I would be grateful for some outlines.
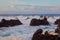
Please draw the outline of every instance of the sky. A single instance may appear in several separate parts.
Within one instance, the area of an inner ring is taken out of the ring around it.
[[[3,5],[7,6],[5,5],[15,4],[19,4],[32,5],[60,5],[60,0],[0,0],[0,7],[1,5],[5,6]]]
[[[14,11],[27,12],[39,13],[42,12],[54,12],[54,13],[56,12],[60,12],[60,0],[0,0],[0,12],[3,11]],[[41,6],[42,6],[42,7],[41,8]]]

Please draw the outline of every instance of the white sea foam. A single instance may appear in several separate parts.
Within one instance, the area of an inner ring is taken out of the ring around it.
[[[13,27],[6,27],[0,28],[0,40],[20,40],[18,39],[23,40],[31,40],[32,37],[34,33],[37,29],[49,30],[53,30],[57,28],[53,23],[55,22],[56,18],[60,18],[58,17],[54,18],[54,19],[51,17],[48,18],[48,22],[49,20],[50,24],[53,24],[49,26],[41,26],[43,25],[39,26],[31,26],[29,25],[32,18],[36,18],[39,19],[39,16],[29,16],[28,15],[29,19],[25,19],[28,17],[26,16],[18,16],[16,17],[24,24],[22,25],[15,26]],[[17,18],[15,17],[0,17],[2,19],[3,18],[8,19],[12,19],[10,18],[14,19]]]

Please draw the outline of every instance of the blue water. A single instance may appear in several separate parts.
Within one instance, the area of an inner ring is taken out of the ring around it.
[[[35,15],[39,16],[43,15],[44,16],[60,16],[60,12],[59,14],[0,14],[0,16],[21,16],[19,15],[26,16],[37,16]]]
[[[35,16],[35,15],[39,16],[43,15],[44,16],[60,16],[60,14],[21,14],[19,15],[28,16]]]

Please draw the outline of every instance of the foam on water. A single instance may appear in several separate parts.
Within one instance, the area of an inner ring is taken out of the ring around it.
[[[35,17],[33,17],[31,16],[31,17],[29,16],[30,19],[28,19],[26,20],[26,17],[25,16],[17,16],[17,17],[23,23],[23,25],[14,26],[14,27],[6,27],[6,28],[5,27],[4,28],[0,28],[0,38],[9,37],[9,36],[16,36],[16,35],[19,36],[20,35],[23,36],[24,39],[23,40],[31,40],[32,37],[35,31],[39,29],[43,29],[43,30],[53,30],[56,29],[56,26],[53,24],[54,22],[51,21],[50,19],[54,20],[51,18],[48,19],[48,21],[50,22],[51,25],[48,26],[43,26],[41,25],[41,26],[30,26],[29,24],[30,24],[30,22],[32,18],[37,18],[38,20],[39,16],[35,16]],[[55,19],[54,19],[55,20]]]

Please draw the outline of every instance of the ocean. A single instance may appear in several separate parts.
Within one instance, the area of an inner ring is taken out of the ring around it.
[[[58,13],[54,14],[0,14],[0,16],[60,16],[60,14],[56,14]]]

